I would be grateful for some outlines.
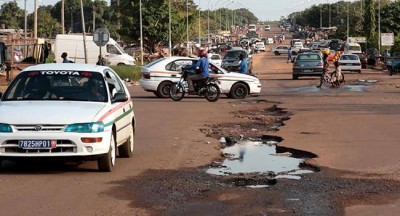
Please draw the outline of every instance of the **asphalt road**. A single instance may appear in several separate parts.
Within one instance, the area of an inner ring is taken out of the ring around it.
[[[223,97],[215,103],[209,103],[204,98],[190,97],[177,102],[167,99],[156,99],[153,94],[145,92],[138,86],[131,86],[137,123],[137,133],[134,157],[127,159],[118,158],[115,170],[111,173],[98,173],[95,162],[88,162],[78,165],[49,162],[27,163],[4,163],[0,173],[0,207],[2,212],[7,215],[174,215],[166,203],[143,205],[137,200],[154,200],[159,191],[166,190],[174,194],[174,188],[184,187],[176,184],[167,189],[152,185],[152,181],[162,178],[158,173],[179,170],[181,175],[209,164],[214,160],[220,158],[219,144],[218,140],[207,136],[199,130],[218,123],[241,123],[244,119],[235,119],[233,112],[241,109],[240,102]],[[243,101],[265,100],[270,104],[275,104],[291,113],[291,118],[274,134],[283,138],[282,146],[309,151],[319,156],[309,161],[321,168],[321,174],[307,177],[310,181],[319,182],[320,188],[328,187],[321,176],[329,174],[359,181],[368,180],[394,186],[383,195],[373,196],[367,192],[355,194],[343,192],[344,196],[337,196],[338,202],[334,202],[334,214],[325,209],[327,215],[394,215],[399,212],[400,197],[399,188],[396,184],[400,177],[400,165],[398,156],[400,135],[398,131],[400,119],[399,98],[399,75],[389,76],[384,71],[367,69],[360,74],[346,73],[346,85],[337,90],[326,87],[318,90],[315,86],[320,81],[316,77],[291,80],[291,64],[286,64],[286,56],[275,56],[268,52],[254,55],[254,71],[262,81],[263,88],[260,97],[249,97]],[[193,215],[225,215],[223,209],[237,210],[235,215],[259,215],[304,215],[305,211],[297,212],[282,200],[294,197],[280,192],[291,186],[300,185],[304,180],[297,182],[283,182],[256,195],[252,189],[234,188],[209,194],[198,199],[190,205],[191,199],[187,199],[186,209],[195,208],[195,203],[206,200],[213,201],[219,208],[208,208],[204,206]],[[175,212],[179,212],[179,204],[186,200],[175,200]],[[246,208],[238,210],[235,200],[239,200]],[[254,199],[270,199],[270,202],[256,203]],[[149,189],[141,194],[135,192],[146,187],[148,181]],[[280,32],[273,26],[270,36]],[[352,186],[361,188],[365,186],[352,182]],[[174,182],[174,178],[164,178],[165,182]],[[278,196],[262,198],[272,192]],[[316,207],[304,201],[303,205],[309,205],[311,209]],[[313,191],[308,190],[304,196]],[[139,185],[138,178],[143,180]]]

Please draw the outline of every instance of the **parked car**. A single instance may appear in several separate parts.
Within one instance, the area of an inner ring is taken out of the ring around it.
[[[85,64],[41,64],[24,69],[16,76],[1,97],[0,106],[0,112],[12,115],[0,115],[0,161],[6,158],[13,160],[24,158],[28,160],[32,158],[53,158],[67,160],[74,159],[81,160],[97,160],[99,171],[111,171],[115,165],[117,152],[123,157],[128,157],[132,155],[134,146],[135,116],[133,110],[133,104],[129,92],[124,83],[110,67]]]
[[[270,25],[266,25],[264,29],[266,31],[270,31],[271,30]]]
[[[230,72],[238,72],[239,70],[240,61],[239,58],[240,54],[243,54],[244,58],[247,63],[248,67],[248,74],[251,74],[252,72],[253,67],[252,64],[253,60],[251,54],[250,56],[249,52],[243,49],[232,49],[228,51],[227,52],[222,61],[221,67]]]
[[[211,53],[207,55],[209,56],[208,57],[209,61],[214,63],[215,65],[220,66],[221,66],[222,60],[220,55],[215,53]]]
[[[343,54],[339,59],[339,64],[343,72],[344,71],[356,71],[359,73],[361,73],[361,62],[359,57],[355,54]]]
[[[321,55],[318,53],[302,53],[298,54],[293,63],[292,74],[292,78],[296,80],[301,76],[320,76],[323,72],[323,61]]]
[[[360,59],[362,69],[366,69],[367,68],[368,60],[367,55],[363,53],[360,53],[356,54]]]
[[[182,67],[193,64],[199,59],[186,57],[180,57],[172,57],[162,58],[143,66],[141,70],[142,76],[139,82],[141,87],[146,91],[153,92],[158,97],[164,98],[169,97],[169,90],[172,83],[179,80],[182,74],[180,74]],[[217,77],[220,82],[221,93],[233,98],[244,98],[249,95],[255,95],[260,93],[261,89],[261,84],[259,79],[253,76],[234,72],[229,72],[211,62],[210,63],[210,76]]]
[[[286,54],[286,55],[288,54],[289,46],[283,45],[281,46],[279,46],[273,49],[272,48],[272,52],[276,55]]]

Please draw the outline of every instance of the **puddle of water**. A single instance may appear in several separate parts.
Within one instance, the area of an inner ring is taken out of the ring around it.
[[[268,185],[249,185],[245,187],[254,188],[267,188],[270,186]]]
[[[298,87],[294,88],[290,88],[290,91],[292,91],[299,92],[297,91],[304,92],[314,92],[329,91],[333,93],[341,92],[345,92],[349,91],[354,92],[364,92],[371,86],[367,85],[344,85],[339,88],[332,88],[328,86],[323,86],[320,88],[318,88],[314,86]]]
[[[301,176],[291,175],[279,175],[274,178],[279,179],[283,179],[281,178],[287,179],[300,180],[301,178]]]
[[[313,172],[309,170],[303,170],[298,166],[305,160],[296,158],[290,157],[291,153],[285,154],[277,154],[276,145],[266,144],[260,141],[241,141],[234,145],[223,149],[222,151],[226,158],[218,167],[208,168],[207,173],[217,175],[224,175],[248,173],[268,173],[272,172],[276,175],[280,176],[287,175],[288,178],[293,178],[300,179],[301,177],[297,175]]]

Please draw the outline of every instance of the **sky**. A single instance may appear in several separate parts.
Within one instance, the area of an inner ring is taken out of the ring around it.
[[[194,0],[194,2],[200,6],[203,11],[209,8],[213,10],[217,8],[224,7],[232,9],[242,8],[246,8],[252,12],[259,20],[264,21],[272,21],[279,20],[281,16],[286,16],[292,13],[297,11],[301,11],[315,4],[326,3],[334,3],[340,0]],[[53,5],[61,0],[38,0],[38,5]],[[31,13],[33,10],[34,4],[34,0],[27,0],[27,10]],[[24,7],[24,0],[17,0],[19,7],[23,9]],[[12,0],[0,0],[0,4]],[[345,0],[348,1],[356,1],[354,0]],[[111,0],[107,0],[108,4]]]

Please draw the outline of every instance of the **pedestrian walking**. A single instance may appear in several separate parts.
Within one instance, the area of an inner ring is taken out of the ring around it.
[[[292,59],[292,48],[290,47],[289,46],[288,53],[287,63],[289,63],[289,60],[291,63]]]

